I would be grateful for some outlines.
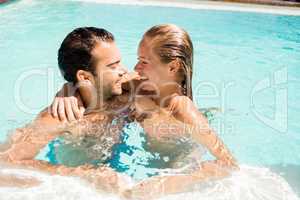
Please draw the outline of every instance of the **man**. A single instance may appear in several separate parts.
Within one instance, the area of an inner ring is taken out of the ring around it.
[[[107,129],[93,133],[86,129],[94,124],[99,125],[105,125],[110,124],[115,113],[109,112],[121,108],[127,101],[122,101],[114,96],[122,94],[122,83],[130,79],[126,71],[121,64],[121,57],[120,52],[115,43],[113,35],[106,30],[92,27],[86,27],[84,28],[78,28],[68,34],[62,43],[58,53],[58,63],[62,74],[65,79],[76,86],[84,104],[90,114],[84,116],[82,120],[69,123],[60,121],[56,118],[53,118],[47,109],[41,112],[32,123],[22,128],[16,130],[12,135],[7,143],[3,147],[4,151],[0,155],[0,159],[9,163],[26,165],[48,171],[54,173],[58,173],[64,175],[78,175],[90,180],[93,175],[93,182],[100,181],[102,189],[118,191],[121,179],[115,172],[107,167],[94,168],[89,166],[70,168],[58,165],[54,166],[42,161],[33,160],[41,148],[45,146],[48,142],[62,135],[66,132],[73,134],[90,135],[100,136],[105,133]],[[108,132],[108,134],[113,134],[114,142],[118,142],[118,135],[120,131],[117,130],[112,133]],[[62,113],[68,110],[61,107],[60,113]],[[83,113],[77,113],[79,116]],[[67,107],[72,105],[66,104]]]

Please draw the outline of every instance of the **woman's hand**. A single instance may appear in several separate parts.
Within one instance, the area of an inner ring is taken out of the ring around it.
[[[136,184],[136,185],[129,189],[123,191],[122,196],[128,199],[145,199],[149,200],[161,197],[162,196],[167,195],[184,192],[188,191],[190,187],[191,186],[196,183],[202,180],[201,178],[187,174],[177,174],[179,175],[159,176],[150,178]]]
[[[107,192],[118,193],[125,190],[126,188],[130,186],[129,179],[125,175],[121,174],[118,173],[111,168],[106,166],[103,166],[95,168],[95,167],[89,165],[85,165],[87,166],[78,167],[71,173],[77,175],[87,180],[94,185],[97,189],[102,190]]]
[[[128,199],[145,199],[150,200],[154,198],[156,198],[164,193],[163,189],[163,185],[159,182],[165,177],[153,177],[155,178],[150,178],[144,181],[138,183],[131,188],[125,189],[121,194],[122,197]]]
[[[52,115],[56,118],[58,117],[61,121],[67,121],[65,120],[72,121],[82,118],[83,114],[85,110],[83,103],[80,96],[76,90],[77,88],[71,83],[65,83],[62,88],[56,95],[50,109]]]
[[[133,187],[122,192],[122,196],[128,199],[146,199],[148,200],[161,197],[161,196],[178,193],[186,192],[192,189],[194,185],[203,181],[210,179],[222,178],[228,176],[230,173],[230,169],[223,167],[213,161],[207,161],[202,163],[201,162],[201,167],[190,174],[183,174],[164,176],[159,176],[150,178],[138,183]]]

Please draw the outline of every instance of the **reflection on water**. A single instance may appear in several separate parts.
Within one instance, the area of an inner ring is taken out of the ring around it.
[[[292,188],[297,194],[300,198],[300,167],[299,165],[287,164],[284,164],[280,165],[272,165],[268,167],[274,172],[278,174],[284,178],[289,184]]]

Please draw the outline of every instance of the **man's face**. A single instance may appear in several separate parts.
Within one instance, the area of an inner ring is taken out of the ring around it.
[[[122,94],[121,80],[123,75],[127,70],[121,63],[121,55],[119,50],[114,42],[99,42],[99,44],[93,49],[92,54],[95,61],[95,68],[94,85],[98,93],[102,96],[109,97],[114,95],[118,95]]]

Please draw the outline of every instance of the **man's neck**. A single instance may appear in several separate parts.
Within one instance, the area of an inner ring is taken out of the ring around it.
[[[106,95],[101,95],[93,94],[89,91],[83,88],[79,88],[79,93],[82,99],[84,107],[90,112],[97,111],[102,111],[106,110],[108,103],[109,97],[105,96]]]

